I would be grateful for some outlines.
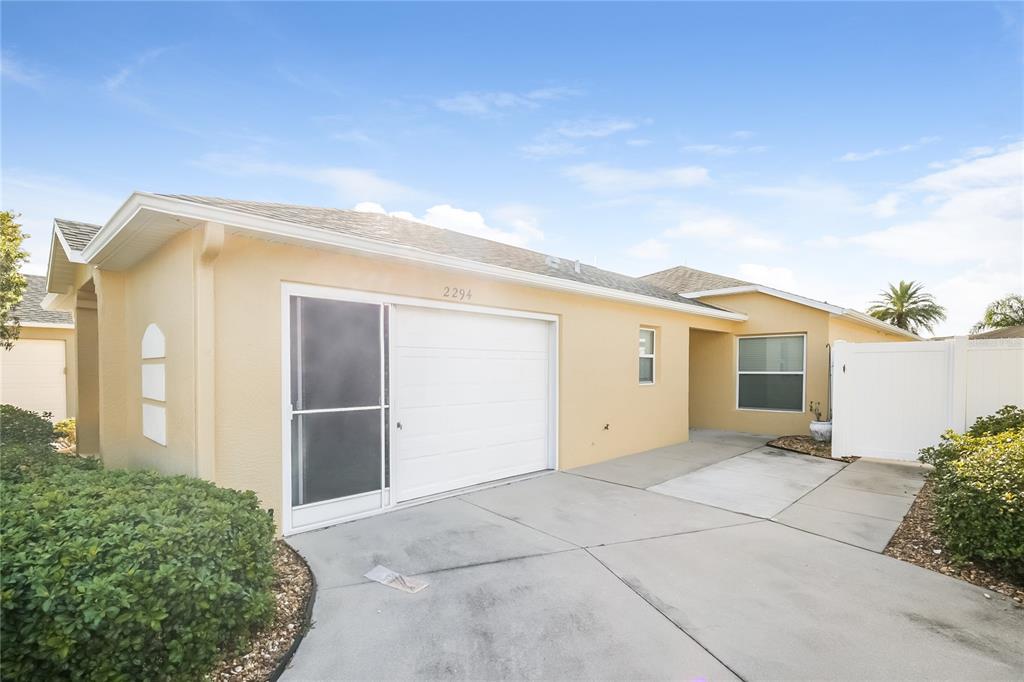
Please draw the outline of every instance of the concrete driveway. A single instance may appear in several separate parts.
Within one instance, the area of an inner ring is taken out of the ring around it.
[[[859,468],[798,456],[824,476],[818,484],[810,484],[807,468],[784,457],[765,475],[763,459],[782,456],[762,451],[764,438],[733,434],[694,434],[692,442],[569,472],[547,474],[297,536],[289,541],[307,558],[319,582],[313,625],[284,676],[290,680],[471,678],[476,679],[1021,679],[1024,675],[1024,612],[1009,600],[954,579],[885,556],[866,548],[885,532],[868,523],[862,542],[849,528],[863,528],[859,517],[889,521],[919,487],[921,472],[873,465]],[[714,467],[742,476],[789,478],[791,484],[771,483],[766,499],[797,496],[780,509],[759,507],[764,516],[724,508],[736,502],[720,487],[713,502],[684,499],[704,492],[686,479]],[[411,595],[366,580],[361,575],[378,563],[430,582],[425,590]]]

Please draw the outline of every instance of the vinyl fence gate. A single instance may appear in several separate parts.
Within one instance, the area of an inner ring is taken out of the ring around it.
[[[945,430],[965,431],[979,416],[991,414],[1006,404],[1024,406],[1024,339],[969,340],[966,336],[945,340],[899,343],[860,343],[836,342],[832,356],[833,457],[858,456],[911,460],[916,459],[921,448],[934,445]]]

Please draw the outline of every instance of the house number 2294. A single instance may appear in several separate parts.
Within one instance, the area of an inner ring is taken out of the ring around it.
[[[471,289],[445,286],[443,289],[443,297],[459,300],[472,300],[472,294]]]

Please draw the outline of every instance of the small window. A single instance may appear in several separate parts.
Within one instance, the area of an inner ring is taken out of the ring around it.
[[[793,336],[747,337],[738,339],[738,408],[743,409],[788,411],[803,412],[804,401],[805,338],[802,334]]]
[[[639,335],[639,383],[644,384],[653,384],[655,380],[655,330],[641,328]]]

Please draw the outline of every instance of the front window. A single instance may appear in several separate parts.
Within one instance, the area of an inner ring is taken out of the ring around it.
[[[639,338],[639,382],[642,384],[653,384],[655,379],[655,330],[641,328]]]
[[[804,401],[805,339],[803,335],[788,336],[748,337],[738,339],[738,408],[743,409],[791,411],[802,412]]]

